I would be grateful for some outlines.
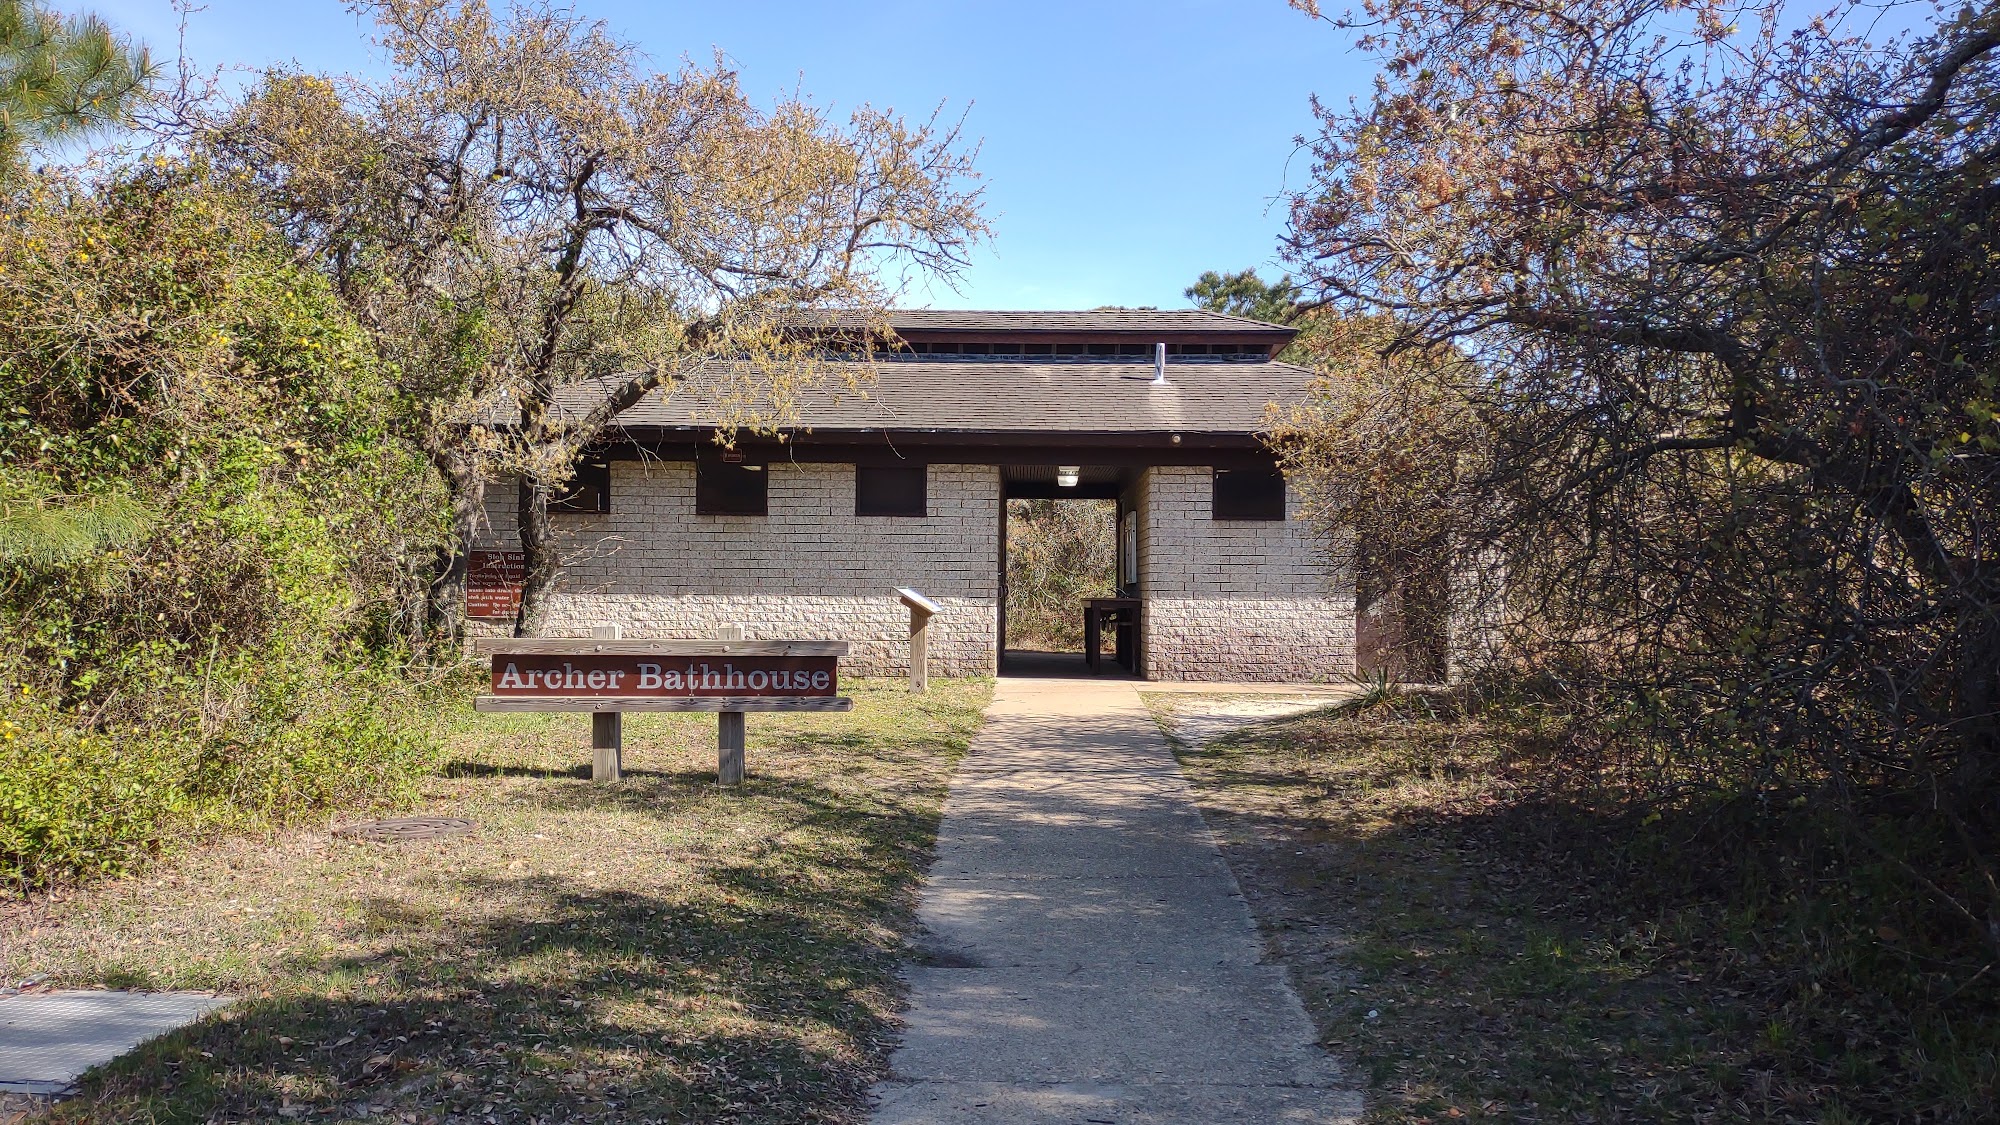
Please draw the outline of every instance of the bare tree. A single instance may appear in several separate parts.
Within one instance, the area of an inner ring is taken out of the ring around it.
[[[381,83],[278,72],[209,131],[206,147],[268,200],[299,246],[327,270],[403,369],[425,447],[452,491],[454,530],[434,588],[434,618],[454,622],[463,595],[464,557],[488,478],[512,472],[524,482],[517,518],[526,576],[516,633],[540,632],[561,564],[547,506],[582,452],[625,409],[697,371],[717,383],[726,429],[778,421],[827,369],[809,339],[786,329],[803,311],[842,308],[862,339],[879,330],[894,281],[912,270],[952,278],[984,231],[970,150],[955,125],[861,107],[841,121],[801,97],[758,108],[721,60],[651,74],[637,49],[596,24],[544,3],[523,3],[498,16],[477,0],[368,0],[395,72]]]
[[[1926,32],[1873,43],[1849,29],[1874,26],[1875,5],[1850,4],[1810,16],[1703,0],[1553,0],[1500,4],[1437,0],[1378,0],[1347,19],[1386,63],[1376,97],[1351,110],[1322,107],[1313,183],[1293,200],[1288,255],[1318,300],[1392,317],[1402,333],[1386,353],[1456,348],[1479,365],[1476,380],[1421,364],[1384,369],[1479,428],[1484,460],[1454,478],[1450,450],[1377,423],[1375,453],[1414,450],[1422,481],[1450,480],[1469,546],[1506,555],[1517,652],[1566,683],[1597,685],[1609,729],[1654,760],[1662,792],[1803,793],[1829,806],[1887,802],[1928,809],[1964,846],[1966,876],[1943,895],[2000,951],[2000,880],[1987,857],[2000,831],[2000,565],[1992,548],[2000,489],[1995,337],[2000,308],[2000,200],[1991,172],[2000,144],[2000,4],[1966,6]],[[1356,442],[1326,441],[1385,512],[1408,512],[1438,491],[1378,484]]]

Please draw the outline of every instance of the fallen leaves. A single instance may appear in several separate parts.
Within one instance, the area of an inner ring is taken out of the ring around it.
[[[1372,1079],[1371,1123],[1505,1118],[1510,1120],[1823,1119],[1828,1107],[1874,1089],[1911,1058],[1880,1046],[1907,1025],[1907,1013],[1852,1003],[1860,993],[1823,988],[1809,951],[1776,943],[1742,920],[1733,934],[1720,902],[1636,885],[1644,869],[1605,868],[1606,850],[1521,797],[1460,730],[1453,746],[1406,753],[1393,743],[1437,734],[1420,724],[1368,731],[1306,718],[1182,754],[1184,767],[1267,938],[1290,969],[1325,1044]],[[1982,1121],[1988,1099],[1969,1076],[1961,1112],[1937,1111],[1939,1121]],[[1455,781],[1412,775],[1412,763],[1457,754]],[[1886,923],[1854,928],[1861,946],[1880,950]],[[1813,1023],[1840,1035],[1810,1038]],[[1343,847],[1309,849],[1330,837]],[[1798,1018],[1773,1022],[1774,1008]]]

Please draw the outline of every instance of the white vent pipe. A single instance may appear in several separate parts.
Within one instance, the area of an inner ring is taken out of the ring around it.
[[[1167,385],[1166,367],[1167,345],[1162,342],[1156,344],[1155,355],[1155,361],[1156,373],[1151,385]]]

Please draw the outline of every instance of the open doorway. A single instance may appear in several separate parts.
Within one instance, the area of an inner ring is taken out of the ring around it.
[[[1072,477],[1058,466],[1046,470],[1049,480],[1040,482],[1034,469],[1011,468],[1002,539],[1001,670],[1010,675],[1092,675],[1085,660],[1087,611],[1093,602],[1116,598],[1127,591],[1121,576],[1119,480],[1115,470],[1076,469]],[[1130,655],[1137,643],[1130,627],[1101,621],[1099,673],[1123,674],[1115,655]]]

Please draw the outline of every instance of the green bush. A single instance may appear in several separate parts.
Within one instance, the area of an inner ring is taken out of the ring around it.
[[[1008,502],[1006,639],[1009,647],[1045,651],[1081,651],[1083,643],[1081,611],[1086,600],[1113,596],[1116,591],[1115,503],[1106,500],[1017,500]]]
[[[122,736],[121,732],[79,730],[69,718],[21,701],[18,687],[9,692],[8,716],[0,719],[0,879],[15,885],[37,885],[53,875],[96,875],[120,872],[137,856],[155,850],[166,825],[185,816],[190,806],[176,766],[162,751],[161,740]]]
[[[311,685],[278,676],[256,687],[259,698],[224,730],[204,732],[195,724],[161,727],[132,724],[92,728],[12,683],[0,719],[0,882],[20,888],[118,873],[182,840],[273,824],[346,806],[398,804],[414,796],[416,784],[439,760],[426,700],[393,676],[361,671],[332,684]]]
[[[9,535],[0,541],[0,822],[0,878],[22,887],[108,874],[198,834],[283,822],[350,803],[400,800],[437,756],[425,701],[403,673],[414,656],[408,624],[421,604],[420,569],[440,533],[440,493],[425,462],[400,435],[405,412],[367,338],[320,276],[296,267],[286,245],[227,189],[190,168],[156,165],[102,185],[40,179],[18,192],[0,230],[0,450]],[[112,523],[100,514],[121,509],[138,515]]]
[[[260,697],[250,710],[257,722],[226,737],[207,739],[189,777],[189,791],[206,806],[227,808],[234,817],[284,819],[335,807],[364,803],[395,803],[414,795],[414,782],[439,760],[425,700],[396,677],[382,672],[356,671],[335,683],[311,684],[276,676],[256,686]]]

